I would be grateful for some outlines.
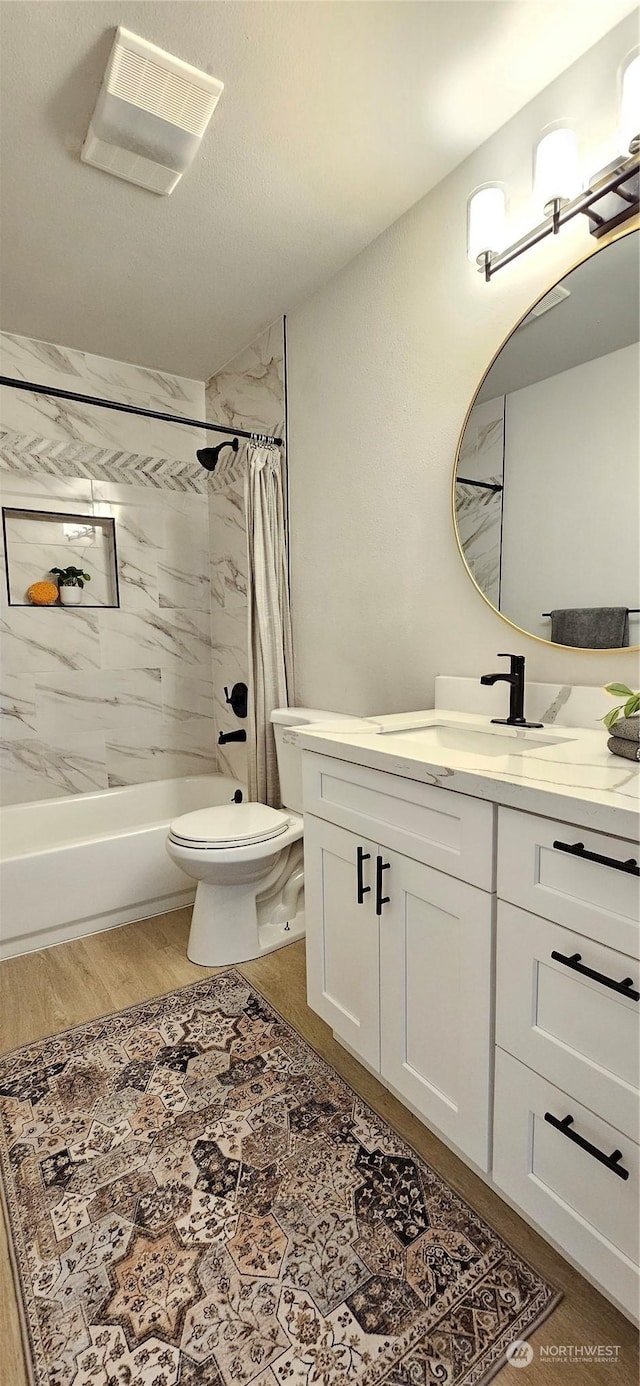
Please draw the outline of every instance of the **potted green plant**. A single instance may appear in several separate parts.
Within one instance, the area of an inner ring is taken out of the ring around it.
[[[90,575],[81,569],[71,565],[65,568],[54,567],[49,571],[57,577],[60,602],[65,605],[79,605],[82,600],[82,593],[85,583],[91,580]]]

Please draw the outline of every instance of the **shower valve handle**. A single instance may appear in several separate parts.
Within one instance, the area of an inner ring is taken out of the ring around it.
[[[228,689],[225,685],[224,690],[226,702],[231,706],[236,717],[243,719],[247,717],[248,709],[248,689],[246,684],[242,682],[238,682],[233,685],[230,694]]]

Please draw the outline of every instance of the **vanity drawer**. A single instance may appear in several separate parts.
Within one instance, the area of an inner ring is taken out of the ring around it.
[[[638,957],[640,897],[640,879],[617,868],[615,864],[640,858],[639,843],[609,836],[564,823],[501,807],[498,814],[498,849],[497,890],[499,897],[576,931],[606,943],[633,957]],[[613,865],[570,854],[561,848],[582,843],[587,852],[607,858]]]
[[[489,891],[494,889],[493,829],[495,810],[491,804],[454,792],[312,752],[303,751],[303,811],[327,820],[452,876]]]
[[[640,987],[640,963],[619,952],[501,901],[498,906],[496,1010],[496,1043],[566,1091],[570,1092],[633,1139],[639,1138],[639,1070],[640,1006],[636,998]],[[619,983],[631,977],[634,995],[624,996],[606,984]],[[575,969],[577,965],[599,975],[592,978]]]
[[[496,1186],[590,1275],[632,1316],[638,1315],[638,1145],[593,1112],[498,1047],[496,1051],[493,1176]],[[593,1150],[607,1157],[620,1150],[619,1166],[629,1174],[625,1180],[598,1159]],[[569,1128],[574,1139],[545,1119],[547,1115],[560,1124],[568,1115],[574,1118]],[[576,1136],[593,1148],[589,1151],[575,1141]]]

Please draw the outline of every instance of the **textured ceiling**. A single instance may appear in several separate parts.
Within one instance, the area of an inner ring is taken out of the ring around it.
[[[362,0],[228,1],[86,0],[5,1],[0,7],[2,54],[2,210],[0,256],[3,329],[200,378],[209,376],[266,325],[324,282],[634,7],[631,0],[429,0],[408,3]],[[226,88],[193,166],[170,198],[160,198],[81,163],[79,157],[116,28],[119,23],[222,79]]]

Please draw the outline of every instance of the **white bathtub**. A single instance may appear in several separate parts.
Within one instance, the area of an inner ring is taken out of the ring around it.
[[[0,808],[0,959],[35,950],[189,904],[195,896],[195,886],[170,860],[164,846],[169,823],[179,815],[202,807],[230,802],[241,782],[219,775],[199,775]]]

